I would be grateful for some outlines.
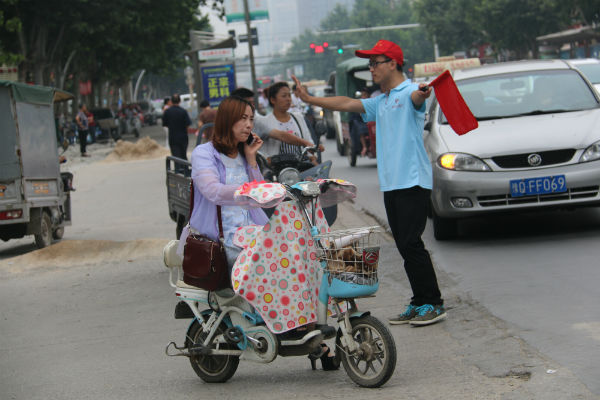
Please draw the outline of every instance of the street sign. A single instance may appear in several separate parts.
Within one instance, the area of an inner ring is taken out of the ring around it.
[[[198,50],[198,56],[199,60],[204,61],[212,60],[233,59],[233,48],[223,48],[219,49]]]
[[[211,106],[218,106],[222,100],[229,96],[236,86],[235,79],[235,70],[233,64],[225,64],[223,65],[217,65],[201,67],[200,72],[203,90],[203,98],[209,101]]]
[[[245,22],[244,0],[225,0],[226,19],[227,23],[238,22]],[[248,5],[250,20],[268,20],[269,18],[267,0],[248,0]]]
[[[258,39],[257,28],[251,28],[251,32],[252,42],[253,45],[257,45],[259,44]],[[244,43],[248,42],[248,35],[246,34],[240,34],[239,37],[239,41],[240,43]]]

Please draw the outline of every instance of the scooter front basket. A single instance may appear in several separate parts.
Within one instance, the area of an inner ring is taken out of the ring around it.
[[[376,292],[379,286],[377,273],[379,256],[381,228],[376,226],[333,231],[315,236],[318,243],[321,264],[328,276],[329,290],[329,296],[337,298],[352,298],[370,295]]]

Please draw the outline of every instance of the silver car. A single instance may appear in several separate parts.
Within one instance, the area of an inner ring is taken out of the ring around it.
[[[588,58],[586,59],[576,59],[566,60],[570,65],[580,70],[593,85],[600,94],[600,59]]]
[[[479,123],[479,128],[459,137],[447,123],[437,101],[433,100],[425,127],[424,140],[433,168],[432,216],[435,237],[439,240],[454,238],[457,234],[457,221],[463,218],[501,212],[531,211],[544,208],[573,208],[600,204],[600,96],[578,70],[559,60],[532,60],[485,65],[481,67],[456,71],[453,76],[460,91]]]

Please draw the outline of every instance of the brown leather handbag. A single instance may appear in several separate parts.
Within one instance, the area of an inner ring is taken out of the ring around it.
[[[227,260],[222,242],[223,242],[223,232],[221,214],[221,207],[217,205],[217,211],[219,231],[219,240],[215,241],[203,235],[195,235],[190,232],[184,247],[183,270],[183,280],[186,284],[198,287],[209,291],[213,291],[226,288],[231,286],[228,269]],[[190,205],[190,216],[191,218],[194,202],[194,189],[192,180],[191,186]]]

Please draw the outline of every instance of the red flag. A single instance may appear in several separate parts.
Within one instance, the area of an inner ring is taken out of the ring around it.
[[[447,69],[428,85],[434,88],[436,97],[444,114],[447,119],[449,124],[458,135],[462,135],[478,127],[478,123],[460,93],[453,79],[448,70]]]

